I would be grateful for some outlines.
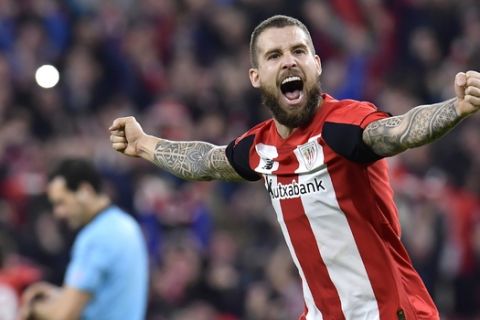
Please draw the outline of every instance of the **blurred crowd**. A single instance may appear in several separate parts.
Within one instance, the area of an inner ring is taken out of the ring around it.
[[[226,144],[257,122],[270,117],[248,79],[250,34],[256,24],[273,14],[287,14],[301,19],[309,28],[323,66],[322,89],[335,97],[372,101],[381,109],[395,115],[421,104],[437,102],[454,96],[453,83],[455,73],[472,69],[480,71],[480,1],[474,0],[159,0],[0,0],[0,291],[5,284],[20,294],[27,284],[42,279],[61,284],[73,235],[54,220],[44,194],[45,178],[51,164],[67,156],[91,157],[106,177],[108,191],[118,204],[136,217],[144,229],[151,259],[149,320],[295,320],[303,309],[301,286],[262,183],[183,182],[148,163],[116,154],[110,147],[107,129],[116,116],[135,115],[147,133],[175,140],[191,139]],[[480,319],[480,115],[474,115],[436,143],[388,159],[403,229],[402,237],[416,266],[445,319]],[[44,89],[35,84],[34,71],[42,64],[54,64],[60,71],[60,83],[52,89]]]

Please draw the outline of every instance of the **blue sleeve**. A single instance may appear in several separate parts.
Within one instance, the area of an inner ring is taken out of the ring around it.
[[[74,244],[71,260],[66,271],[65,281],[65,285],[87,292],[94,293],[104,280],[109,266],[112,263],[111,258],[112,252],[108,248],[107,238],[103,236],[95,237],[93,233],[81,235],[75,245]]]

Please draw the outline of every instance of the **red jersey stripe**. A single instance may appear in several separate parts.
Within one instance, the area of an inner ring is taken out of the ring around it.
[[[316,307],[324,314],[329,316],[322,319],[340,320],[345,319],[343,314],[338,293],[329,276],[328,271],[320,255],[318,246],[308,219],[305,214],[301,199],[297,198],[283,199],[280,202],[284,219],[290,238],[301,268],[306,278],[307,283],[313,295]],[[279,176],[277,179],[277,183],[285,185],[291,184],[294,179],[298,180],[298,176],[289,177]]]

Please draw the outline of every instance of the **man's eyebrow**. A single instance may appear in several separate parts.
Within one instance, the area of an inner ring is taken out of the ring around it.
[[[308,45],[307,45],[303,43],[298,43],[291,46],[289,50],[294,51],[292,50],[301,49],[307,49],[309,48]],[[281,48],[278,47],[267,50],[263,55],[265,57],[273,53],[279,53],[282,51]]]
[[[281,49],[277,47],[278,48],[273,48],[266,51],[263,55],[263,56],[267,56],[273,53],[277,53],[281,52]]]
[[[297,44],[291,47],[291,49],[292,51],[298,49],[307,49],[309,48],[306,44],[302,43],[298,43],[300,44]]]

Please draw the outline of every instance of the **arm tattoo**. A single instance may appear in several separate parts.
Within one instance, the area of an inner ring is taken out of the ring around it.
[[[181,178],[188,180],[207,180],[218,179],[230,181],[236,181],[243,180],[236,172],[227,159],[225,153],[225,146],[218,147],[209,143],[196,141],[194,142],[174,142],[166,140],[162,140],[155,145],[154,156],[154,163],[160,167]]]
[[[461,121],[462,117],[458,116],[455,106],[456,98],[439,103],[419,106],[402,115],[376,121],[368,125],[363,132],[363,140],[376,154],[384,156],[390,156],[398,153],[410,148],[417,147],[432,142],[445,134],[457,124]]]

